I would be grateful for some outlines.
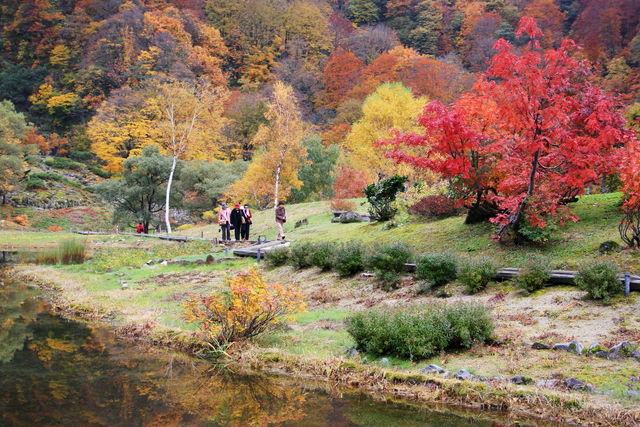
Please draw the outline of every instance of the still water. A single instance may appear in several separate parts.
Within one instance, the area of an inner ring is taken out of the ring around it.
[[[361,394],[343,393],[325,384],[302,383],[280,378],[244,375],[214,368],[209,364],[161,349],[136,345],[116,338],[109,328],[68,320],[52,314],[38,291],[24,284],[11,281],[0,269],[0,426],[240,426],[263,425],[301,426],[485,426],[497,424],[424,408],[376,401]]]

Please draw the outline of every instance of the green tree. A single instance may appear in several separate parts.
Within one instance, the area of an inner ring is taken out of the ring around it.
[[[313,135],[302,139],[302,142],[307,151],[306,163],[302,167],[298,174],[298,178],[303,182],[301,189],[293,189],[292,194],[291,201],[299,203],[316,199],[326,199],[331,197],[333,180],[335,180],[334,170],[340,151],[336,145],[325,146],[322,142],[320,135]]]
[[[115,179],[102,182],[95,187],[98,194],[107,202],[114,205],[114,223],[127,223],[131,225],[139,221],[143,223],[145,234],[153,220],[158,221],[157,214],[165,208],[165,194],[168,180],[173,161],[172,157],[162,155],[157,145],[148,145],[142,151],[142,155],[126,159],[123,163],[122,179]],[[174,206],[183,197],[176,191],[171,194]],[[179,162],[174,177],[178,177],[181,167]]]
[[[10,192],[14,190],[24,175],[23,166],[23,157],[27,150],[25,146],[20,143],[25,137],[26,132],[31,129],[31,127],[23,114],[16,111],[14,105],[9,101],[5,100],[0,102],[0,195],[2,198],[2,204],[6,204],[6,197]]]
[[[347,7],[347,15],[351,21],[357,24],[368,24],[377,22],[379,20],[380,10],[373,0],[349,0]]]
[[[439,47],[439,41],[443,31],[443,16],[442,12],[437,6],[433,0],[425,0],[420,3],[417,8],[416,26],[411,32],[409,38],[411,47],[424,54],[437,55]]]

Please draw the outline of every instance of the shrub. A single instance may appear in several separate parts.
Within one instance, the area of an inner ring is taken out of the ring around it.
[[[289,248],[285,246],[277,248],[265,252],[265,261],[268,266],[273,267],[279,267],[284,265],[288,263],[291,255]]]
[[[18,215],[12,219],[12,221],[21,226],[28,227],[30,224],[27,215]]]
[[[443,195],[432,195],[424,198],[410,207],[408,210],[411,215],[427,217],[436,217],[441,218],[455,215],[458,211],[455,205],[455,201],[452,199]]]
[[[63,230],[61,226],[57,225],[52,225],[48,227],[47,226],[47,230],[51,232],[62,232]]]
[[[102,178],[103,178],[107,179],[112,177],[113,175],[111,172],[104,169],[100,167],[92,165],[88,165],[87,168],[90,171],[94,174]]]
[[[579,288],[588,292],[590,298],[596,300],[603,300],[607,301],[611,296],[624,292],[624,286],[619,277],[619,269],[615,263],[599,261],[586,265],[580,268],[576,276],[575,281]]]
[[[291,248],[290,263],[298,269],[303,269],[308,268],[312,266],[311,256],[312,250],[312,244],[308,242],[295,243]]]
[[[85,242],[77,239],[66,239],[59,242],[56,249],[49,250],[44,252],[38,256],[37,261],[38,263],[47,264],[62,264],[66,265],[75,264],[81,264],[85,262],[87,246]]]
[[[476,293],[486,288],[489,283],[494,279],[497,269],[492,260],[487,258],[488,259],[479,259],[469,260],[463,263],[460,268],[458,274],[458,279],[466,288],[469,293]]]
[[[424,359],[433,356],[443,350],[451,350],[471,347],[475,342],[482,343],[493,337],[493,324],[486,307],[474,305],[448,305],[434,304],[429,306],[417,305],[401,308],[381,308],[368,310],[357,314],[347,319],[347,331],[355,340],[359,349],[370,354],[413,359]]]
[[[334,261],[334,269],[338,272],[340,276],[345,277],[352,276],[364,270],[364,252],[361,244],[357,243],[349,243],[341,246],[336,249]]]
[[[218,215],[213,211],[204,211],[201,216],[202,220],[203,220],[210,224],[217,223],[218,217]]]
[[[445,253],[443,254],[428,254],[419,259],[417,263],[416,276],[418,279],[425,280],[436,286],[442,286],[456,279],[457,275],[457,259],[454,255]]]
[[[352,202],[348,200],[340,199],[333,199],[330,203],[330,207],[332,211],[355,211],[356,207],[355,203]]]
[[[225,280],[224,287],[204,296],[200,295],[194,296],[185,303],[183,317],[188,323],[197,323],[206,340],[216,347],[223,346],[230,343],[252,338],[264,332],[275,325],[289,319],[291,315],[304,310],[305,306],[302,295],[293,289],[276,283],[267,284],[258,270],[252,269],[237,275],[232,276]]]
[[[309,260],[312,266],[318,267],[324,271],[328,271],[333,268],[334,258],[334,254],[336,247],[336,245],[332,243],[325,242],[312,245],[310,248]]]
[[[530,293],[543,288],[545,283],[549,280],[550,275],[548,271],[548,267],[549,263],[548,260],[542,257],[533,257],[527,264],[520,272],[520,273],[514,280],[516,285]]]
[[[175,229],[178,231],[184,231],[192,229],[196,227],[196,225],[194,224],[184,224],[179,226]]]
[[[58,169],[80,170],[84,168],[83,164],[75,161],[68,158],[62,157],[52,157],[54,158],[49,158],[45,160],[45,164],[50,167]]]
[[[407,246],[400,243],[393,243],[376,247],[367,257],[365,263],[367,267],[375,271],[384,289],[390,290],[396,288],[399,281],[399,276],[406,268],[405,264],[409,262],[413,259],[413,253]]]
[[[517,237],[528,242],[540,244],[545,243],[552,239],[554,234],[559,228],[552,218],[546,218],[546,225],[543,227],[532,226],[528,217],[525,217],[517,231]]]
[[[404,176],[395,175],[391,177],[380,181],[376,184],[369,184],[364,190],[365,195],[369,204],[369,211],[371,218],[377,221],[387,221],[393,218],[397,212],[397,208],[392,204],[396,200],[397,194],[405,190],[405,184],[409,179]]]
[[[46,189],[47,187],[46,182],[41,179],[36,177],[30,176],[29,175],[25,181],[25,185],[26,189],[30,190],[41,189]]]

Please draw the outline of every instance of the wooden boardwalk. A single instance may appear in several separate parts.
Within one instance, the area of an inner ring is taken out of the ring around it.
[[[233,255],[241,257],[257,257],[259,250],[261,254],[280,247],[284,247],[289,246],[290,242],[286,241],[276,240],[274,241],[268,241],[256,244],[249,246],[241,247],[233,250]]]

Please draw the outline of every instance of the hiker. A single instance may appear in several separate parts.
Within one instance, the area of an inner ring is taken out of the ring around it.
[[[234,231],[234,236],[236,241],[239,241],[241,239],[241,235],[243,224],[246,222],[243,210],[241,209],[239,204],[235,204],[233,210],[231,211],[230,218],[231,225]]]
[[[144,233],[144,224],[143,226],[142,222],[139,222],[136,228],[136,233],[140,234]]]
[[[278,229],[278,233],[277,240],[285,240],[285,237],[283,228],[283,224],[286,223],[286,213],[284,203],[283,201],[280,201],[275,211],[275,219]]]
[[[250,234],[250,227],[252,223],[252,212],[248,204],[245,204],[243,208],[244,215],[245,219],[245,223],[243,225],[241,235],[242,239],[247,240],[249,240]]]
[[[226,203],[222,203],[218,216],[218,223],[222,232],[222,241],[226,241],[230,240],[230,220],[231,210],[228,208]]]

